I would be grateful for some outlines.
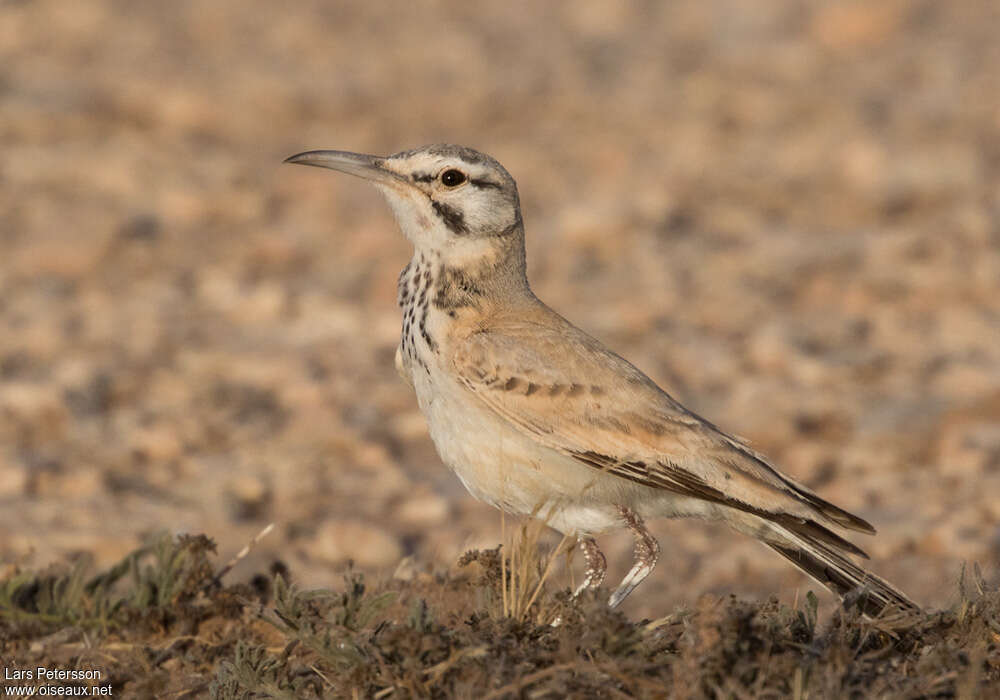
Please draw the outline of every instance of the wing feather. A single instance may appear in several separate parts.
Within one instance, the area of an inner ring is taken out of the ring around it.
[[[858,554],[862,551],[814,520],[871,533],[875,531],[867,522],[825,501],[805,487],[782,474],[749,447],[683,407],[635,367],[565,321],[553,326],[514,320],[465,337],[454,344],[451,359],[461,383],[492,410],[545,445],[590,466],[643,485],[709,501],[759,515],[797,531]]]

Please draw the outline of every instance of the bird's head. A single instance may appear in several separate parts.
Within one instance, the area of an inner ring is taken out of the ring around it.
[[[467,263],[502,251],[523,250],[523,231],[516,183],[504,167],[490,156],[463,146],[436,144],[383,157],[331,150],[308,151],[290,157],[285,162],[328,168],[351,174],[371,181],[387,199],[403,232],[418,250],[433,253],[450,262]]]

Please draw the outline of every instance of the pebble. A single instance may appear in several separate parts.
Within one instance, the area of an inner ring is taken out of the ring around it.
[[[414,496],[405,500],[394,513],[401,523],[415,527],[428,527],[440,524],[445,521],[450,513],[450,503],[444,498],[431,492]]]
[[[391,533],[370,522],[353,519],[329,520],[321,525],[314,538],[309,551],[311,556],[330,564],[342,564],[350,560],[361,567],[381,568],[396,564],[403,555],[403,549],[398,539]]]

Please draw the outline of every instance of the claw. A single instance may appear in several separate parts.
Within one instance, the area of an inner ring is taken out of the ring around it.
[[[609,599],[609,607],[614,608],[618,606],[649,574],[654,569],[658,559],[660,548],[657,542],[645,527],[643,522],[639,515],[627,507],[619,506],[619,511],[626,524],[635,535],[635,552],[636,562]]]

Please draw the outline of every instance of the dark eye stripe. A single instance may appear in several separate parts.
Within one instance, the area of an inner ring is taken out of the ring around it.
[[[420,173],[416,172],[411,175],[412,180],[419,182],[430,182],[434,180],[434,176],[428,173]]]
[[[494,188],[498,190],[502,188],[500,184],[490,180],[484,179],[470,179],[469,182],[472,185],[481,188]]]

